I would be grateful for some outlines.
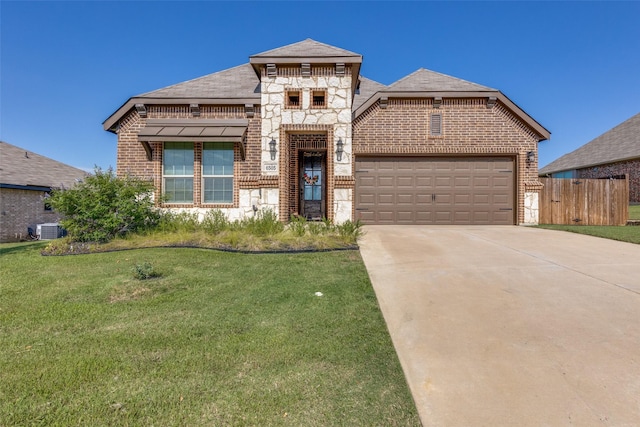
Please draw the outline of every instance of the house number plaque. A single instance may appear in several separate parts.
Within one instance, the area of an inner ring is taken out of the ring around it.
[[[278,166],[277,162],[263,162],[262,172],[266,174],[277,174],[278,170]]]

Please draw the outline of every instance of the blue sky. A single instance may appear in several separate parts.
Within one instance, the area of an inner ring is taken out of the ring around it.
[[[362,75],[387,85],[422,67],[498,89],[553,133],[550,140],[540,143],[540,166],[586,143],[640,111],[640,2],[317,2],[256,2],[50,1],[1,1],[0,11],[0,140],[83,169],[115,167],[117,138],[102,129],[102,122],[130,97],[248,62],[249,55],[309,38],[363,54]]]

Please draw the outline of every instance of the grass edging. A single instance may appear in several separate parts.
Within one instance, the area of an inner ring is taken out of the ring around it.
[[[640,227],[636,226],[599,226],[577,225],[558,225],[542,224],[534,227],[544,229],[569,232],[624,242],[635,244],[640,244]]]
[[[78,251],[74,252],[73,251],[62,253],[49,253],[44,250],[40,252],[42,256],[60,256],[83,255],[117,252],[129,251],[141,249],[168,248],[178,249],[182,248],[189,249],[203,249],[228,253],[249,254],[284,254],[315,253],[345,251],[355,251],[359,250],[359,245],[353,245],[342,247],[328,248],[285,249],[263,250],[251,250],[217,247],[212,247],[196,245],[154,245],[156,246],[134,247],[127,247],[97,250],[89,250],[82,252]]]

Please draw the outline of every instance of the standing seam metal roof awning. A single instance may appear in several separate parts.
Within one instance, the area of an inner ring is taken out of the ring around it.
[[[202,119],[150,119],[146,121],[146,126],[139,132],[138,137],[139,141],[183,141],[226,142],[242,142],[248,126],[248,120],[244,119],[226,120]]]
[[[248,124],[248,119],[231,119],[227,120],[205,119],[147,119],[145,127],[141,129],[138,135],[138,139],[143,145],[150,161],[152,157],[149,142],[240,142],[242,159],[245,155],[245,140]]]

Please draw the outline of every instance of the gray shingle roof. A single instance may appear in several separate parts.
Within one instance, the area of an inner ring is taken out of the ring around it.
[[[362,76],[361,75],[360,80],[359,93],[356,93],[353,100],[352,110],[356,110],[358,108],[372,96],[377,92],[382,90],[386,88],[386,86],[382,84]]]
[[[251,58],[275,58],[304,57],[311,58],[340,57],[350,58],[353,60],[362,59],[361,55],[350,51],[316,41],[309,38],[302,41],[256,54],[251,56]]]
[[[194,79],[142,94],[137,96],[139,98],[198,98],[227,99],[231,98],[242,99],[251,98],[260,99],[260,81],[249,63]]]
[[[538,174],[544,175],[555,172],[578,169],[582,168],[636,158],[640,158],[640,112],[634,116],[577,149],[557,159],[541,169]]]
[[[495,89],[470,82],[454,77],[429,70],[421,68],[403,78],[388,86],[386,90],[390,92],[420,91],[435,92],[458,91],[497,91]]]
[[[69,188],[75,184],[76,179],[80,179],[88,175],[87,172],[10,144],[0,140],[0,184],[27,186],[54,187],[60,187]]]

